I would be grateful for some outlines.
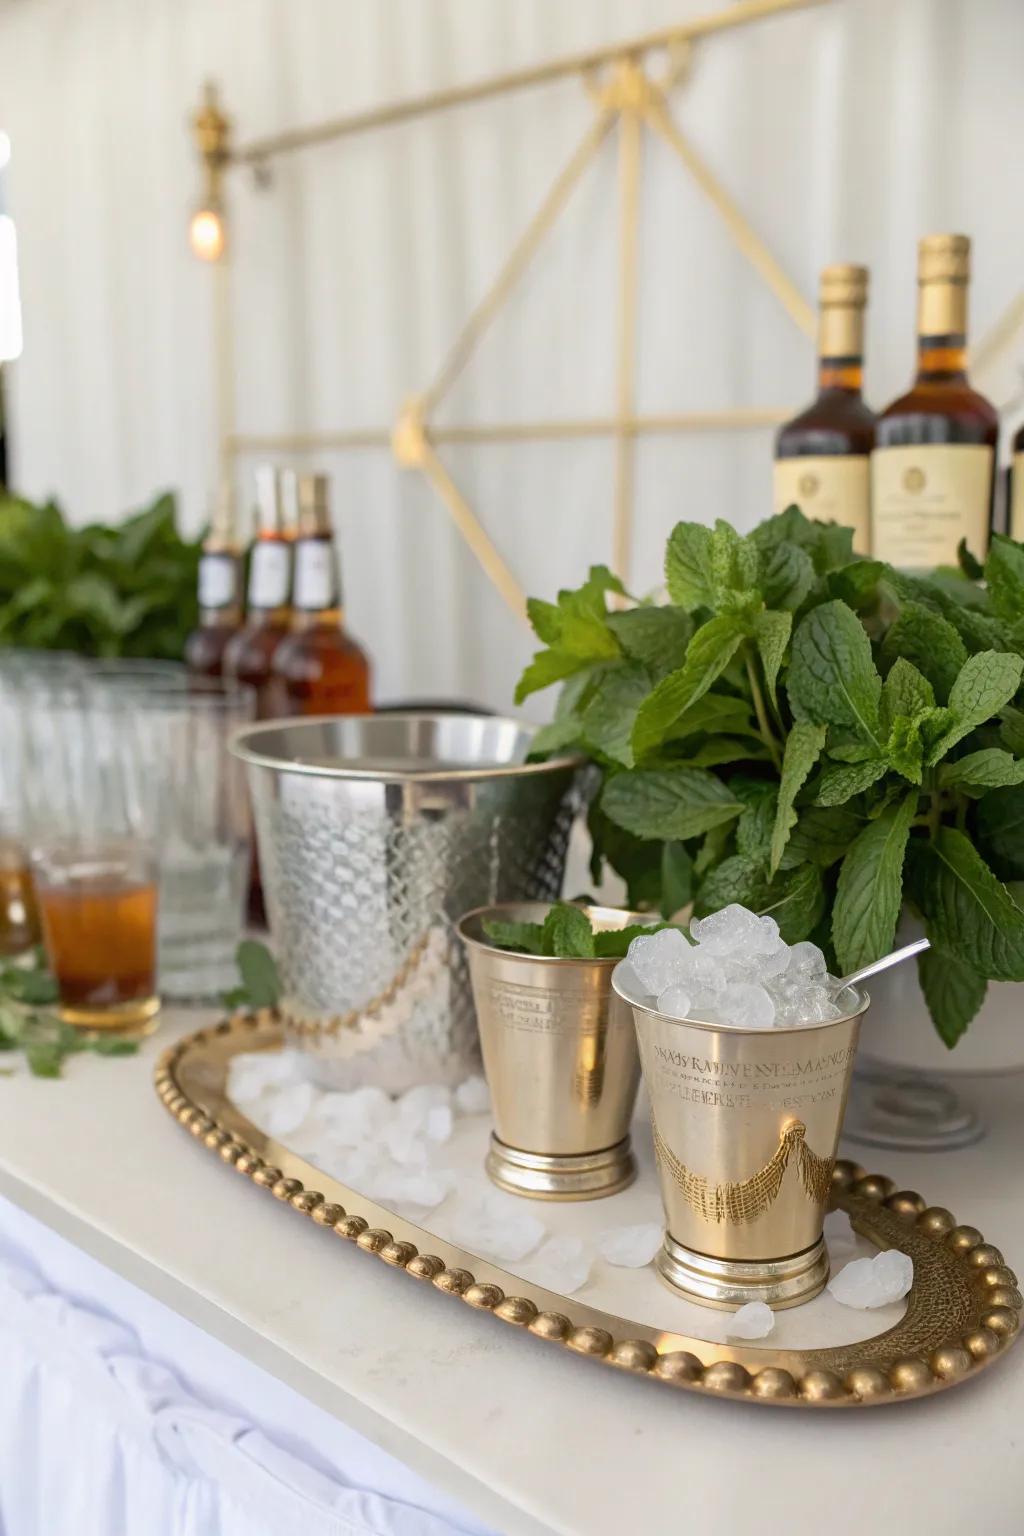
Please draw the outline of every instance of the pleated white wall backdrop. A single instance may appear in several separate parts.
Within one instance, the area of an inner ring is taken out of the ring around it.
[[[209,273],[189,256],[185,227],[199,184],[186,124],[206,75],[217,80],[243,139],[616,40],[713,8],[713,0],[77,0],[7,0],[0,4],[0,124],[14,140],[8,192],[20,239],[26,351],[9,372],[17,480],[28,494],[55,492],[77,520],[117,517],[162,485],[178,487],[187,524],[198,528],[208,505],[215,457]],[[869,395],[880,404],[906,383],[913,363],[915,238],[929,229],[963,229],[975,236],[974,334],[984,331],[1023,285],[1024,7],[1020,0],[833,0],[702,43],[675,105],[678,120],[810,301],[821,264],[845,258],[871,264]],[[402,398],[426,382],[590,119],[592,109],[572,79],[278,160],[268,191],[237,171],[230,178],[239,430],[352,429],[390,424]],[[386,449],[317,456],[334,477],[352,626],[375,655],[379,697],[458,693],[504,707],[531,639],[493,593],[423,480],[397,469]],[[644,141],[638,409],[649,412],[800,403],[810,392],[813,350],[736,252],[712,210],[662,144]],[[614,402],[615,150],[609,145],[441,413],[447,421],[486,422],[608,414]],[[443,457],[527,591],[549,593],[610,553],[612,444],[578,442],[446,448]],[[770,430],[648,438],[638,447],[635,586],[656,583],[664,537],[676,518],[726,516],[744,529],[768,511]],[[980,382],[1002,403],[1019,391],[1024,333]]]

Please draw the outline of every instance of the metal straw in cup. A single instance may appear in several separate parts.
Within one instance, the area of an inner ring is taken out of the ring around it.
[[[651,1106],[652,1124],[667,1231],[655,1266],[669,1285],[704,1305],[731,1308],[756,1299],[778,1309],[808,1300],[824,1287],[830,1270],[822,1230],[862,1016],[870,1003],[867,994],[848,986],[837,998],[843,1016],[823,1024],[754,1030],[673,1018],[648,1005],[630,982],[632,968],[617,967],[611,982],[618,996],[631,1007]]]

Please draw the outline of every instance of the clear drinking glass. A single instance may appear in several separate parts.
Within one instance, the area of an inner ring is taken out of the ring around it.
[[[161,993],[167,998],[196,1001],[214,999],[237,980],[234,957],[243,929],[251,853],[250,811],[243,766],[227,752],[233,731],[255,718],[256,695],[254,689],[195,678],[186,692],[161,689],[143,694],[123,692],[117,705],[130,715],[146,816],[153,826],[158,853],[160,896],[158,959]]]
[[[155,1028],[159,1004],[155,981],[157,890],[155,841],[129,713],[90,693],[81,669],[40,669],[22,682],[21,699],[23,839],[30,850],[34,885],[48,958],[58,984],[60,1016],[74,1026],[140,1034]]]

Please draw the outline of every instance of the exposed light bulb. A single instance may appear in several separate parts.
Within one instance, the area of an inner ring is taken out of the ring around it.
[[[218,262],[224,254],[226,246],[226,231],[223,217],[220,211],[208,206],[199,209],[193,214],[190,224],[190,242],[193,252],[199,259],[209,262]]]

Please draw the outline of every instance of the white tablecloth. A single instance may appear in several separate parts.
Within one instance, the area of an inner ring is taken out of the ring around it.
[[[486,1536],[481,1526],[384,1451],[76,1249],[8,1202],[0,1200],[0,1536],[301,1536]],[[326,1311],[341,1298],[319,1298]]]

